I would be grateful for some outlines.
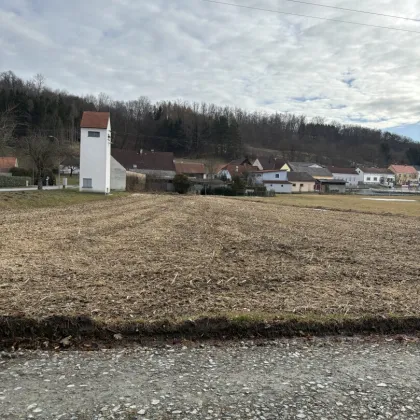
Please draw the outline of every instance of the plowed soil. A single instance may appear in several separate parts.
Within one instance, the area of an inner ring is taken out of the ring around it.
[[[38,318],[53,315],[85,315],[104,322],[178,320],[193,317],[233,314],[248,314],[263,318],[290,314],[351,315],[418,315],[420,306],[420,218],[350,213],[290,207],[261,202],[250,202],[227,198],[165,195],[136,195],[114,200],[48,209],[5,211],[0,214],[0,315],[23,316]]]

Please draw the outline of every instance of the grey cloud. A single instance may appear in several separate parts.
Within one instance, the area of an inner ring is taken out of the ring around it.
[[[145,94],[153,100],[172,100],[207,101],[222,105],[238,106],[270,112],[286,110],[311,117],[321,116],[344,123],[359,120],[368,126],[381,128],[417,122],[419,113],[418,99],[420,92],[417,70],[420,66],[420,35],[403,33],[234,8],[195,0],[156,0],[152,2],[141,0],[75,0],[71,2],[15,0],[13,6],[0,0],[0,46],[5,53],[0,58],[0,70],[12,70],[24,78],[39,72],[46,76],[51,86],[79,94],[104,92],[116,99],[131,99]],[[420,25],[372,16],[365,16],[270,0],[237,0],[238,3],[334,18],[420,30]],[[420,8],[420,0],[406,0],[403,5],[391,0],[376,0],[363,7],[388,13],[415,16]],[[354,2],[334,0],[333,4],[353,8]],[[296,101],[291,98],[321,98],[315,101]]]

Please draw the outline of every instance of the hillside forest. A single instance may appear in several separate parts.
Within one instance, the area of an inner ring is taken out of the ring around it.
[[[420,164],[420,144],[398,135],[358,126],[327,122],[320,118],[309,120],[304,116],[282,113],[249,112],[240,108],[222,107],[213,104],[164,101],[153,103],[146,97],[142,96],[135,100],[123,101],[114,100],[105,94],[81,97],[66,92],[50,90],[43,75],[37,75],[29,80],[23,80],[10,71],[0,73],[0,155],[10,153],[20,144],[19,139],[32,135],[58,137],[61,141],[76,144],[79,140],[79,126],[83,111],[110,111],[111,117],[113,147],[137,150],[173,151],[176,157],[233,159],[243,155],[275,155],[283,159],[293,161],[316,161],[321,164],[348,165],[361,164],[377,166],[386,166],[392,163]]]

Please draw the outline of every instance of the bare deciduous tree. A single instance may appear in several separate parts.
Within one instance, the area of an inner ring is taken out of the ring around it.
[[[4,112],[0,112],[0,155],[6,154],[14,145],[14,131],[16,127],[16,121],[14,115],[14,111],[15,107],[10,107]]]
[[[34,133],[20,140],[19,145],[22,152],[31,159],[38,176],[38,189],[42,191],[43,185],[43,180],[46,174],[46,172],[60,166],[64,159],[68,157],[72,150],[72,146],[66,142],[60,142],[55,138]]]

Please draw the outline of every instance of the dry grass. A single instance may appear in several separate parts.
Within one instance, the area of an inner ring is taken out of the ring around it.
[[[200,316],[239,315],[257,319],[300,315],[326,317],[391,315],[398,316],[418,315],[420,300],[420,262],[419,219],[338,212],[325,212],[279,205],[279,200],[273,199],[278,205],[215,197],[152,195],[144,194],[112,200],[61,207],[0,212],[0,301],[1,315],[22,315],[36,318],[51,315],[86,315],[105,322],[177,320]]]
[[[115,193],[107,196],[103,194],[81,193],[79,191],[67,189],[69,190],[49,190],[37,191],[3,192],[0,193],[0,210],[4,211],[9,210],[13,210],[37,208],[64,206],[89,202],[106,200],[110,200],[121,197],[125,193]]]
[[[404,216],[415,216],[420,217],[420,195],[396,196],[376,196],[372,197],[356,195],[330,195],[308,194],[294,194],[292,195],[278,195],[274,201],[272,198],[236,198],[243,200],[263,202],[269,204],[282,206],[305,207],[337,210],[383,214],[392,214]],[[415,200],[412,202],[403,202],[383,201],[369,200],[378,198],[385,199],[394,199]]]

